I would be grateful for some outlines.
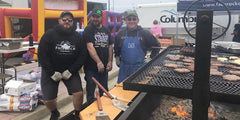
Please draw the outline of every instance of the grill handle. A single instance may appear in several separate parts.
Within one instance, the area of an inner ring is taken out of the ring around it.
[[[106,95],[112,99],[114,99],[114,97],[101,85],[93,76],[92,79],[93,80],[95,84],[97,84],[100,89],[105,93],[106,93]]]

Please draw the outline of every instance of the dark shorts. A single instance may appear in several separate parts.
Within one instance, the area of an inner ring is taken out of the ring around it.
[[[43,99],[46,100],[51,100],[57,98],[59,82],[57,82],[53,81],[47,73],[42,68],[41,75],[41,87],[43,95]],[[82,89],[81,79],[79,75],[80,74],[73,74],[70,78],[69,80],[62,80],[66,87],[68,91],[69,95],[72,95],[72,93],[75,93],[83,90]]]

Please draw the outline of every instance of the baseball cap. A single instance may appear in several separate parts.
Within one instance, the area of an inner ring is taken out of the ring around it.
[[[131,11],[127,11],[125,15],[127,16],[125,17],[132,16],[138,17],[138,15],[135,10],[129,10]]]
[[[70,15],[72,18],[73,19],[74,19],[73,14],[71,12],[67,11],[63,11],[60,16],[60,18],[62,18],[66,15]]]
[[[102,11],[98,9],[93,9],[92,11],[92,15],[95,15],[102,16]]]

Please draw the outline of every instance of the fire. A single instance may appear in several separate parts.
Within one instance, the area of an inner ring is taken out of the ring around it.
[[[217,120],[218,118],[215,114],[214,109],[213,108],[209,108],[208,111],[208,118],[211,120]]]
[[[177,107],[172,107],[171,110],[171,112],[176,113],[177,116],[182,117],[186,117],[184,116],[188,117],[191,117],[191,115],[184,110],[183,106],[179,105],[175,106]],[[210,107],[208,110],[208,116],[209,120],[218,120],[218,118],[215,112],[214,113],[214,109]]]
[[[177,116],[184,117],[184,116],[191,117],[191,115],[185,111],[183,107],[181,105],[177,105],[177,107],[175,107],[171,108],[171,110],[174,114],[175,112]]]

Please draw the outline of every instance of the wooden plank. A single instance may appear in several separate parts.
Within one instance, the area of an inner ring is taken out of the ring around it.
[[[101,99],[103,110],[110,118],[111,120],[115,118],[115,117],[122,111],[114,106],[113,107],[112,101],[109,97],[103,96],[102,95]],[[139,92],[133,91],[123,90],[122,85],[122,83],[121,83],[117,85],[113,89],[109,91],[110,93],[111,94],[124,99],[129,100],[131,101],[138,93]],[[96,115],[98,112],[97,102],[96,101],[94,102],[86,108],[80,112],[80,116],[81,120],[96,120]],[[119,100],[121,102],[125,104],[128,104],[128,102],[126,102]]]

